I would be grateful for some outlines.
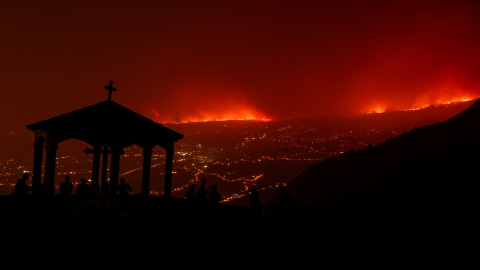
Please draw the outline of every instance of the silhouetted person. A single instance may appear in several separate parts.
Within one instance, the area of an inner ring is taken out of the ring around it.
[[[81,200],[86,200],[89,198],[91,191],[91,186],[87,184],[87,182],[85,178],[81,178],[81,183],[77,185],[77,191],[76,191],[79,196]]]
[[[65,176],[65,181],[60,185],[59,190],[61,195],[65,197],[69,197],[71,194],[73,190],[73,185],[74,184],[70,183],[70,176],[68,175]]]
[[[256,189],[252,189],[252,192],[251,190],[249,199],[250,203],[250,208],[256,208],[260,207],[260,201],[258,193]]]
[[[207,199],[205,186],[206,184],[206,179],[202,179],[202,182],[197,191],[195,197],[197,202],[198,200],[199,204],[204,205],[208,203],[208,199]]]
[[[256,189],[252,189],[252,190],[250,193],[249,202],[250,200],[250,208],[252,212],[254,218],[260,218],[262,213],[261,212],[261,206],[259,197],[258,192]]]
[[[186,192],[185,199],[189,201],[193,200],[194,199],[195,189],[196,185],[195,184],[191,184],[189,187],[191,188]]]
[[[26,181],[29,179],[29,175],[30,174],[26,173],[22,176],[22,178],[18,180],[15,186],[14,195],[17,199],[23,200],[27,198],[31,189],[31,187],[27,185]]]
[[[22,176],[22,178],[18,180],[16,184],[14,193],[13,194],[16,200],[16,207],[17,217],[19,218],[23,218],[27,212],[28,207],[26,206],[28,205],[29,193],[31,191],[31,187],[27,185],[26,181],[29,179],[29,175],[30,174],[26,173]]]
[[[127,184],[126,185],[126,180],[123,178],[120,179],[120,183],[118,186],[118,192],[119,200],[124,203],[125,203],[127,199],[129,194],[132,190],[131,186]]]
[[[216,207],[221,200],[221,196],[219,192],[217,191],[218,187],[217,185],[213,185],[212,184],[211,189],[208,194],[209,200],[209,202],[210,206],[215,207]]]

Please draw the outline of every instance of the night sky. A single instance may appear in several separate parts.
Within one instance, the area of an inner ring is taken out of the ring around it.
[[[1,0],[0,5],[0,126],[2,130],[23,128],[32,123],[106,100],[108,92],[103,88],[112,79],[118,91],[113,94],[113,100],[158,122],[225,119],[275,119],[310,116],[360,114],[365,112],[416,108],[431,104],[480,96],[480,1],[424,1],[418,0],[372,1],[261,1],[104,1],[98,0],[66,1],[39,1]]]

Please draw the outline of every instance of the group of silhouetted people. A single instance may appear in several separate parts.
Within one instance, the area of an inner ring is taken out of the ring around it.
[[[212,185],[206,188],[206,179],[202,179],[201,184],[195,192],[196,185],[191,183],[190,187],[185,196],[185,199],[191,202],[195,202],[198,206],[203,207],[209,206],[216,207],[222,200],[221,195],[218,190],[218,185]]]
[[[196,191],[196,184],[191,184],[185,195],[185,199],[191,203],[200,207],[212,206],[213,207],[217,206],[222,199],[217,185],[212,185],[206,188],[206,179],[202,179],[201,184]],[[301,204],[287,191],[286,186],[281,186],[275,213],[279,216],[284,217],[288,217],[297,212]],[[257,189],[253,188],[250,192],[249,197],[249,205],[253,218],[258,219],[264,218],[264,208],[261,204]]]
[[[85,178],[81,178],[80,182],[77,186],[76,192],[79,196],[81,200],[88,200],[92,196],[97,198],[99,188],[95,186],[95,182],[90,186]],[[127,184],[125,179],[121,177],[120,182],[117,188],[117,192],[119,201],[125,203],[127,199],[129,194],[132,190],[131,185]],[[59,186],[59,191],[62,196],[67,197],[71,195],[73,191],[73,185],[70,181],[70,177],[71,176],[67,175],[64,182]],[[108,192],[108,187],[103,189],[103,191]],[[92,187],[94,188],[95,194],[92,194]]]
[[[217,185],[211,185],[206,189],[206,179],[202,179],[199,187],[195,191],[196,185],[192,183],[185,195],[186,200],[193,204],[202,208],[209,207],[216,208],[222,200],[221,194],[219,193]],[[288,193],[285,186],[281,186],[278,201],[278,214],[285,216],[292,215],[298,208],[299,202]],[[17,182],[15,186],[15,190],[12,194],[17,201],[19,207],[24,207],[26,201],[28,201],[29,195],[32,189],[27,183],[30,177],[27,172]],[[80,182],[76,188],[76,192],[82,202],[91,199],[94,195],[92,191],[93,184],[90,186],[85,178],[81,178]],[[254,216],[262,218],[262,208],[257,189],[251,189],[249,198],[250,208]],[[132,192],[132,187],[126,183],[125,179],[121,178],[117,189],[118,199],[121,204],[127,204],[129,194]],[[64,182],[59,187],[60,196],[64,199],[70,198],[75,186],[70,181],[70,176],[66,174]],[[99,187],[95,188],[98,192]]]
[[[76,188],[76,193],[81,200],[87,200],[91,198],[95,199],[99,192],[100,188],[98,187],[98,183],[93,183],[90,186],[85,178],[81,178],[80,182]],[[16,199],[18,201],[24,201],[28,199],[31,191],[32,191],[32,187],[27,184],[27,181],[30,177],[28,173],[25,173],[16,183],[14,192],[12,194]],[[74,190],[74,186],[69,175],[65,175],[64,182],[60,184],[59,188],[59,192],[62,198],[66,199],[70,197]],[[132,190],[131,186],[127,184],[125,179],[121,177],[120,182],[117,190],[120,201],[125,201]],[[92,193],[92,188],[94,189]]]
[[[77,186],[76,188],[76,192],[82,201],[87,200],[91,197],[91,187],[87,182],[86,178],[81,178],[80,182]],[[64,179],[64,181],[59,187],[59,191],[63,199],[69,199],[74,190],[74,186],[70,181],[70,176],[66,175]]]

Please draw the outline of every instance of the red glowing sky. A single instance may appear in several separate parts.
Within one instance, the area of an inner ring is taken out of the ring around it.
[[[480,97],[480,1],[434,1],[424,0],[378,1],[278,1],[235,1],[89,1],[27,1],[5,0],[0,2],[0,88],[2,92],[0,103],[0,128],[20,127],[105,100],[108,95],[103,88],[111,78],[118,90],[113,95],[113,100],[159,122],[217,119],[233,119],[301,117],[306,116],[356,114],[365,112],[415,108],[456,99]]]

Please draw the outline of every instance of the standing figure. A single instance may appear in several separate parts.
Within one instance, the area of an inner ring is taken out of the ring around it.
[[[190,201],[194,199],[194,194],[196,185],[191,183],[190,188],[187,192],[185,198],[186,200]]]
[[[258,192],[256,189],[252,189],[252,190],[250,193],[250,198],[249,196],[250,203],[250,207],[253,217],[253,218],[258,219],[262,217],[262,210],[260,201],[259,197]]]
[[[29,174],[25,173],[22,177],[22,178],[18,180],[15,186],[15,190],[13,194],[16,200],[16,211],[18,215],[18,217],[23,217],[27,212],[28,206],[29,192],[31,191],[31,187],[26,184],[26,182],[29,178]]]
[[[215,207],[217,207],[218,204],[221,200],[221,196],[219,192],[217,191],[218,187],[217,185],[213,185],[209,188],[211,188],[211,191],[208,193],[210,206]]]
[[[127,184],[126,185],[126,180],[123,178],[120,179],[120,183],[118,186],[118,190],[119,200],[124,203],[125,203],[128,197],[128,195],[132,190],[131,186]]]
[[[77,185],[77,193],[80,197],[81,200],[85,200],[89,197],[91,192],[91,188],[89,184],[88,186],[86,179],[85,178],[81,178],[81,183]]]
[[[18,180],[15,186],[14,196],[18,199],[22,200],[27,198],[31,189],[31,187],[27,185],[26,181],[29,179],[29,175],[28,173],[24,173],[21,179]]]
[[[73,190],[73,185],[74,184],[70,183],[70,176],[68,175],[65,176],[65,181],[60,185],[59,190],[60,194],[66,197],[70,196]]]
[[[256,209],[260,207],[260,201],[258,193],[258,192],[254,187],[250,193],[249,202],[250,200],[250,208],[252,209]]]
[[[196,200],[200,203],[198,204],[204,205],[208,203],[208,200],[206,196],[206,191],[205,187],[206,183],[206,179],[202,179],[202,183],[199,187],[196,193]]]

